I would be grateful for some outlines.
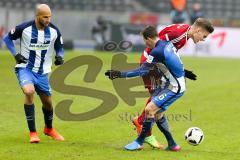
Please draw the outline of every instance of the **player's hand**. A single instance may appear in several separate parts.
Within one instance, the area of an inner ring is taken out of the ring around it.
[[[107,77],[112,80],[118,78],[122,77],[121,76],[121,72],[117,70],[108,70],[105,72],[105,76],[109,76]]]
[[[185,77],[191,80],[197,80],[197,75],[195,74],[191,71],[185,69],[184,72],[185,70]]]
[[[15,57],[16,63],[19,64],[23,63],[27,63],[27,59],[22,55],[19,53],[17,53]]]
[[[60,56],[55,56],[55,60],[54,64],[57,66],[58,65],[62,65],[64,63],[64,59]]]

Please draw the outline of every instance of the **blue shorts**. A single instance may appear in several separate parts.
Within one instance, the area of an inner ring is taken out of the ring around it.
[[[185,92],[179,93],[175,93],[168,89],[156,89],[152,96],[152,102],[160,108],[160,112],[163,112],[167,110],[171,104],[181,97],[184,93]]]
[[[51,91],[50,84],[48,78],[48,74],[41,74],[35,73],[32,71],[26,68],[15,68],[15,72],[19,82],[20,86],[22,87],[27,84],[33,84],[38,95],[39,94],[44,94],[48,96],[51,96]]]

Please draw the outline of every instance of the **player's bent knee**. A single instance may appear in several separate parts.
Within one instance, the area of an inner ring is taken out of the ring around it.
[[[156,108],[153,106],[152,105],[148,105],[145,109],[146,116],[149,117],[154,118],[154,116],[156,112]]]
[[[146,105],[145,111],[154,112],[156,113],[159,109],[153,102],[149,102],[151,103],[148,103],[147,107]]]
[[[163,114],[159,111],[157,111],[155,115],[155,120],[160,120],[162,118]]]
[[[23,88],[23,93],[27,96],[33,96],[35,93],[35,89],[32,87],[25,87],[27,88]]]

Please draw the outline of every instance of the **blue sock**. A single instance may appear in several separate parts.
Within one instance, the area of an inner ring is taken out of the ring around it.
[[[49,110],[44,107],[42,107],[42,112],[43,110],[45,124],[47,128],[52,128],[53,113],[53,110]]]
[[[30,105],[28,105],[24,104],[24,108],[27,121],[29,130],[31,131],[29,132],[36,132],[35,121],[35,108],[34,104]]]
[[[142,130],[140,134],[136,140],[140,145],[143,145],[145,139],[149,130],[150,130],[154,121],[154,118],[145,118],[144,122],[143,123]]]
[[[176,144],[169,130],[169,126],[166,118],[165,117],[164,115],[160,120],[156,121],[156,123],[161,132],[163,133],[168,142],[168,146],[175,146]]]

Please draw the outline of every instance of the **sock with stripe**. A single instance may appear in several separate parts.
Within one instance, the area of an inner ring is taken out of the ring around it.
[[[161,132],[162,132],[167,140],[168,144],[168,146],[175,146],[176,144],[173,138],[171,132],[170,134],[169,126],[167,120],[165,116],[162,117],[162,118],[156,121],[156,123]]]
[[[140,134],[136,140],[140,145],[143,145],[145,139],[147,135],[147,134],[151,128],[153,123],[154,123],[154,118],[145,118],[144,122],[143,123],[142,130]]]
[[[27,122],[28,123],[28,127],[31,133],[32,132],[36,132],[35,119],[35,108],[34,104],[30,105],[24,104],[24,108]]]
[[[52,128],[53,114],[53,109],[51,109],[49,110],[44,107],[42,107],[42,112],[43,110],[45,124],[47,128],[51,129]]]

